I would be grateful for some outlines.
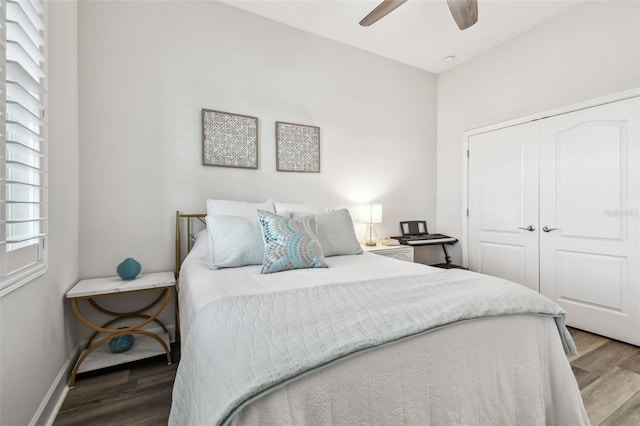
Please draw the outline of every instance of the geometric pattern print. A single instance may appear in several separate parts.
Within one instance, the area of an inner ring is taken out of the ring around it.
[[[329,266],[325,263],[323,252],[318,238],[316,221],[313,215],[290,219],[262,210],[258,210],[258,217],[262,228],[264,240],[264,256],[262,274],[267,274],[294,269],[317,268],[325,268]]]
[[[248,168],[258,169],[257,132],[257,117],[253,117],[203,109],[203,165]]]
[[[282,171],[309,172],[320,172],[320,158],[319,127],[280,122],[276,122],[277,167],[277,170]]]

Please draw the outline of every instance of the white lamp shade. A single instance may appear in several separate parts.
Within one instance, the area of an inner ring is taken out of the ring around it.
[[[361,207],[360,218],[360,222],[374,224],[382,223],[382,204],[366,204]]]

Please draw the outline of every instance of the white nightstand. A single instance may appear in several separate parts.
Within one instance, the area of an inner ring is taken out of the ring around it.
[[[69,387],[74,386],[77,373],[85,372],[159,355],[166,354],[168,364],[172,363],[169,335],[167,327],[157,318],[169,303],[175,283],[174,272],[140,274],[136,279],[125,281],[118,277],[81,280],[67,292],[66,297],[71,300],[72,309],[78,320],[94,331],[87,343],[72,372]],[[105,308],[97,303],[96,298],[118,294],[126,294],[143,291],[157,291],[158,295],[153,302],[137,310],[125,312],[116,312]],[[100,325],[94,324],[83,315],[78,306],[81,299],[85,299],[92,308],[114,318]],[[109,347],[110,339],[128,334],[133,335],[135,339],[132,348],[122,353],[112,353]],[[143,328],[152,322],[162,327],[163,333],[157,334]]]
[[[391,246],[377,245],[375,246],[362,246],[364,251],[405,261],[414,262],[414,247],[405,245]]]

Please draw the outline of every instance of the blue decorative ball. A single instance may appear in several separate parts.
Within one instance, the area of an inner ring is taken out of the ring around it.
[[[133,344],[135,339],[133,335],[129,334],[125,335],[119,336],[110,340],[109,345],[110,348],[113,353],[121,353],[126,351],[130,349]]]
[[[124,280],[131,280],[135,279],[140,272],[141,266],[139,262],[132,258],[127,258],[117,266],[117,274]]]

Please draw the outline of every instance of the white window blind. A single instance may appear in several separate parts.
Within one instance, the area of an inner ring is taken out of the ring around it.
[[[46,97],[46,14],[43,0],[0,0],[2,11],[2,37],[0,95],[2,117],[0,124],[0,294],[5,294],[46,271],[47,202],[47,154],[45,113]]]

